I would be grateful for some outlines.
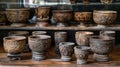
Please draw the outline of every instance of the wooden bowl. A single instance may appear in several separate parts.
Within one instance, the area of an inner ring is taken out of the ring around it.
[[[109,61],[109,53],[110,53],[114,42],[114,38],[112,37],[103,37],[97,36],[93,36],[91,37],[90,38],[90,45],[91,49],[94,53],[93,58],[97,61],[101,62],[105,61]]]
[[[109,25],[113,23],[114,23],[115,19],[116,21],[117,15],[117,11],[113,11],[103,10],[98,10],[100,11],[95,10],[93,13],[93,18],[96,24],[97,23],[99,25]]]
[[[72,10],[53,10],[53,18],[56,23],[66,23],[66,24],[72,20],[73,15]]]
[[[74,16],[75,21],[80,22],[90,22],[92,18],[92,12],[76,12],[75,11]]]
[[[33,51],[40,52],[38,51],[42,52],[43,50],[43,52],[49,48],[51,44],[51,36],[45,35],[32,35],[34,36],[29,36],[28,39],[30,49]]]
[[[24,49],[26,45],[26,37],[22,36],[7,36],[9,37],[5,37],[4,40],[4,48],[6,52],[14,54],[19,53],[21,53]]]
[[[27,21],[28,21],[30,14],[30,9],[26,8],[22,8],[12,9],[7,8],[9,9],[6,9],[6,15],[8,19],[8,21],[10,21],[12,23],[23,23]]]

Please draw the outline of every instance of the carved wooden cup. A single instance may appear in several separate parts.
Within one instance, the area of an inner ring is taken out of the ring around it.
[[[103,37],[97,36],[94,36],[90,37],[90,45],[91,49],[94,53],[94,54],[93,58],[97,61],[109,61],[109,54],[112,48],[113,43],[114,41],[113,42],[114,38],[112,37]]]
[[[113,24],[117,17],[117,11],[113,11],[103,10],[95,10],[93,13],[93,18],[96,24],[97,22],[99,28],[100,27],[105,27],[107,25]]]
[[[35,36],[31,36],[28,38],[29,46],[32,51],[32,59],[38,61],[45,59],[46,55],[45,57],[45,53],[50,46],[51,44],[51,37],[47,35],[37,35]]]
[[[83,64],[87,63],[88,55],[89,55],[89,51],[87,51],[91,48],[83,46],[82,47],[80,46],[75,46],[74,48],[74,52],[77,59],[77,64]]]
[[[72,55],[74,52],[73,48],[75,44],[71,42],[62,42],[59,44],[59,48],[61,56],[61,60],[64,61],[71,61],[72,59]]]

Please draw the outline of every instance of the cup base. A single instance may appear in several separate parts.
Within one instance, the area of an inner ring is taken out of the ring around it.
[[[39,61],[46,59],[45,58],[45,53],[43,52],[32,52],[32,60]]]
[[[63,56],[62,55],[61,60],[67,62],[72,60],[72,58],[68,56]]]

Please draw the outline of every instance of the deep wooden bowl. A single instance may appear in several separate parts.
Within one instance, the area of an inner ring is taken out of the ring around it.
[[[93,18],[96,24],[97,23],[99,25],[109,25],[113,23],[114,23],[115,19],[116,21],[117,15],[117,11],[113,11],[103,10],[98,10],[100,11],[96,10],[93,12]]]
[[[50,47],[51,43],[51,36],[45,35],[32,35],[34,36],[29,36],[28,38],[29,46],[32,51],[39,52],[44,52],[45,51]]]
[[[73,15],[72,10],[53,10],[53,18],[55,22],[60,22],[61,23],[68,22],[72,19]]]
[[[75,11],[74,16],[75,21],[80,22],[90,22],[92,18],[92,12],[76,12]]]
[[[12,23],[22,23],[26,22],[29,18],[30,14],[30,9],[26,8],[19,8],[15,9],[6,9],[6,14],[8,21],[10,21]]]
[[[90,46],[92,51],[98,54],[104,54],[102,55],[106,54],[109,54],[111,50],[113,43],[114,38],[112,37],[105,37],[95,36],[91,36],[90,39]]]
[[[21,53],[24,49],[26,45],[26,37],[22,36],[7,36],[9,37],[5,37],[4,40],[4,48],[6,52],[14,54],[19,53]]]

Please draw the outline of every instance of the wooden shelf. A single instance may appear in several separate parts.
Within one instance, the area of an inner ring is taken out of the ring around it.
[[[112,25],[108,27],[98,27],[94,25],[92,25],[88,27],[82,27],[76,26],[62,27],[51,26],[47,27],[36,27],[33,25],[28,25],[23,27],[19,27],[5,26],[0,26],[0,30],[29,30],[27,31],[32,30],[59,30],[57,31],[62,30],[75,30],[88,31],[96,31],[105,30],[109,30],[120,31],[120,25]]]

